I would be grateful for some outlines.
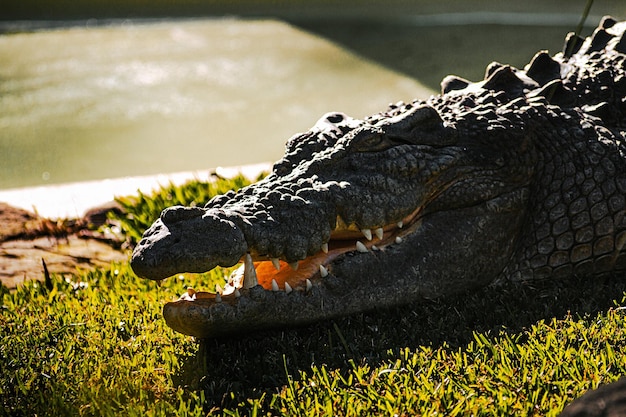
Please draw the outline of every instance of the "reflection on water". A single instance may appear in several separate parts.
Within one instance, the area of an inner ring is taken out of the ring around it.
[[[358,117],[382,110],[389,102],[427,96],[430,92],[415,81],[364,61],[326,41],[276,21],[196,20],[89,28],[73,28],[0,36],[0,188],[199,169],[277,160],[282,154],[284,142],[294,133],[308,129],[325,112],[338,109]]]

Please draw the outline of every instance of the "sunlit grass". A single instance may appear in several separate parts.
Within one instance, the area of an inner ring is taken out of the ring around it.
[[[5,292],[2,301],[2,313],[0,317],[0,391],[5,412],[27,415],[123,415],[139,415],[172,413],[201,405],[196,399],[195,394],[173,384],[172,377],[180,369],[180,360],[195,354],[197,348],[193,341],[170,331],[160,317],[162,301],[173,298],[184,286],[185,282],[174,280],[169,285],[158,288],[155,283],[134,279],[126,265],[112,265],[110,269],[79,273],[66,279],[54,275],[52,288],[46,288],[42,283],[30,281],[13,293]]]
[[[351,368],[346,374],[315,365],[307,372],[301,372],[299,381],[292,381],[281,391],[280,400],[282,409],[293,415],[362,415],[367,414],[396,415],[556,415],[573,396],[580,395],[585,388],[614,379],[626,369],[626,358],[622,353],[626,339],[624,335],[624,313],[617,310],[612,310],[591,320],[578,320],[568,317],[562,320],[541,321],[521,334],[510,335],[503,333],[493,338],[479,333],[465,346],[455,349],[444,346],[437,348],[422,346],[417,349],[404,348],[390,356],[396,358],[376,367],[350,362]]]
[[[206,288],[223,279],[222,270],[200,275],[183,274],[158,284],[135,277],[127,264],[113,264],[108,268],[77,272],[68,276],[53,275],[50,284],[30,280],[12,293],[3,287],[0,314],[0,409],[7,415],[189,415],[273,415],[305,416],[332,415],[556,415],[566,404],[589,388],[616,380],[626,370],[626,319],[623,308],[624,279],[545,283],[533,288],[521,285],[485,289],[435,301],[423,301],[396,309],[366,313],[298,329],[282,329],[225,340],[197,341],[168,329],[161,315],[162,305],[185,291],[186,287]],[[204,190],[203,200],[226,187],[238,187],[245,183],[219,182],[213,185],[194,183],[187,189],[167,188],[154,195],[123,199],[133,222],[124,223],[127,234],[137,233],[157,216],[163,205],[190,204],[188,197]]]

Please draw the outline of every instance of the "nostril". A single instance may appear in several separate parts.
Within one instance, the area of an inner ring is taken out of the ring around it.
[[[329,122],[334,124],[342,122],[345,119],[344,114],[340,113],[331,113],[326,116],[326,120]]]
[[[160,217],[164,224],[172,224],[197,217],[201,217],[205,212],[204,208],[199,207],[195,207],[173,206],[163,210]]]

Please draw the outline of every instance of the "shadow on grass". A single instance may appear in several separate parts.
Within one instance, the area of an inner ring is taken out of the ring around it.
[[[610,308],[622,299],[626,290],[625,277],[605,277],[592,280],[574,279],[567,281],[551,281],[529,284],[518,283],[486,288],[469,293],[416,303],[392,309],[359,314],[301,328],[260,333],[234,339],[200,340],[198,356],[185,359],[178,383],[192,389],[204,390],[207,399],[211,405],[220,408],[236,408],[245,404],[246,400],[270,396],[287,384],[287,372],[293,379],[299,379],[300,371],[309,372],[312,365],[325,365],[329,368],[349,372],[352,368],[351,360],[358,364],[364,362],[374,367],[387,360],[394,359],[400,348],[424,346],[457,348],[464,346],[474,339],[474,332],[497,334],[503,332],[514,335],[542,320],[564,317],[569,314],[575,317],[593,316]]]

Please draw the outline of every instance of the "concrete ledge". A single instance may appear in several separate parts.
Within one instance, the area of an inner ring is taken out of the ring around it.
[[[191,180],[211,181],[213,174],[228,178],[233,177],[240,173],[253,180],[264,171],[268,171],[272,168],[270,163],[260,163],[251,165],[232,167],[219,167],[210,170],[182,172],[174,173],[109,179],[44,186],[0,190],[0,202],[4,202],[12,206],[36,212],[40,216],[53,219],[64,218],[80,218],[89,209],[111,201],[116,197],[135,194],[139,191],[148,194],[165,185],[172,184],[181,185]]]

